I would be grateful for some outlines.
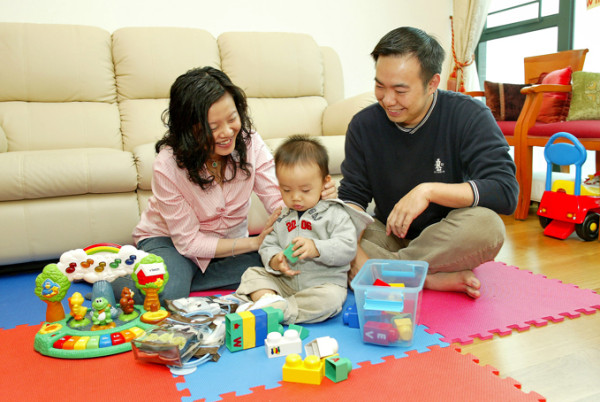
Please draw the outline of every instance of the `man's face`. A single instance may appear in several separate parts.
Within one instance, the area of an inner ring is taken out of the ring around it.
[[[379,103],[384,109],[389,119],[402,126],[414,127],[423,119],[432,101],[432,96],[439,84],[440,77],[437,73],[425,86],[421,78],[421,67],[417,58],[411,55],[380,56],[376,62],[375,95]]]

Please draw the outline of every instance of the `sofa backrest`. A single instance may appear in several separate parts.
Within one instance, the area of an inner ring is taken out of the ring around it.
[[[84,148],[107,148],[122,149],[119,114],[112,58],[110,33],[100,28],[84,26],[38,24],[2,23],[0,27],[0,126],[6,139],[6,150],[11,152],[38,150]]]
[[[220,59],[216,39],[208,32],[200,29],[159,27],[131,27],[116,30],[112,36],[112,44],[118,97],[121,114],[124,150],[131,151],[139,145],[158,141],[164,134],[166,129],[161,120],[162,113],[168,106],[170,88],[177,77],[192,68],[203,66],[211,66],[220,69]]]

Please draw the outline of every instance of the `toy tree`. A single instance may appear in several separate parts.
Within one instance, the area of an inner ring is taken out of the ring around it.
[[[63,306],[61,302],[71,285],[69,280],[59,269],[56,264],[47,264],[44,268],[41,274],[37,276],[36,281],[35,294],[43,301],[47,303],[46,318],[46,322],[54,322],[59,321],[65,318],[65,314]]]
[[[135,270],[132,274],[132,278],[137,288],[145,295],[144,304],[144,309],[148,312],[142,316],[142,321],[149,323],[153,323],[157,320],[161,320],[165,318],[169,315],[166,311],[160,311],[160,306],[159,293],[163,290],[165,285],[168,281],[169,277],[164,260],[158,255],[150,254],[145,257],[135,266]]]

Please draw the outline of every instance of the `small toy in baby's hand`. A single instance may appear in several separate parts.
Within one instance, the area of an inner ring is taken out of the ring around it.
[[[283,252],[288,261],[293,264],[297,262],[298,261],[298,257],[293,256],[294,251],[293,248],[294,244],[292,243],[290,243],[286,249]]]

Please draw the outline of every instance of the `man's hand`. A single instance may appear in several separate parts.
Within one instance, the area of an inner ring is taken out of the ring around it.
[[[292,256],[297,257],[302,260],[308,258],[316,258],[320,256],[320,254],[313,240],[301,237],[297,237],[292,240],[292,242],[294,245],[292,249],[294,251]]]
[[[422,183],[414,188],[397,203],[388,217],[386,225],[386,233],[388,236],[392,233],[400,238],[404,238],[406,235],[412,222],[429,206],[430,201],[428,187],[428,183]]]
[[[328,199],[336,199],[338,196],[335,180],[330,179],[325,182],[323,190],[321,194],[321,199],[325,200]]]
[[[296,271],[291,269],[288,264],[288,263],[283,251],[274,256],[271,260],[269,264],[270,268],[276,271],[278,271],[287,276],[294,276],[300,274],[300,271]]]

